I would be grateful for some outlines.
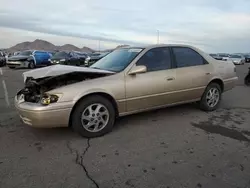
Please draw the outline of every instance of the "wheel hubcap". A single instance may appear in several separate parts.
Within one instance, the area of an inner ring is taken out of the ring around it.
[[[206,98],[207,104],[209,107],[213,107],[217,105],[219,101],[220,95],[219,90],[216,88],[211,88],[208,92]]]
[[[108,124],[109,118],[109,112],[105,106],[101,104],[97,103],[98,104],[92,104],[87,107],[83,112],[81,117],[81,121],[82,125],[87,131],[92,132],[97,132],[101,130]]]

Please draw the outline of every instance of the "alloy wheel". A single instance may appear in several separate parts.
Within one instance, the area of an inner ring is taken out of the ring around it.
[[[92,104],[87,107],[86,107],[81,116],[81,121],[83,128],[90,132],[98,132],[102,130],[108,124],[109,120],[109,112],[107,108],[102,104],[98,103],[94,104]]]
[[[214,88],[212,88],[207,92],[206,99],[207,105],[212,108],[218,104],[220,97],[220,93],[218,89],[213,87]]]

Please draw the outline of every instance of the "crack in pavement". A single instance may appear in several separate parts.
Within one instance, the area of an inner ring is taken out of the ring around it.
[[[78,150],[71,147],[71,145],[70,141],[67,141],[67,147],[69,150],[71,154],[75,154],[76,156],[75,162],[76,164],[81,166],[83,169],[88,179],[94,184],[95,184],[96,188],[99,188],[99,186],[97,182],[91,177],[85,165],[84,164],[84,157],[90,147],[90,139],[87,139],[87,146],[82,154],[81,153],[80,155]]]

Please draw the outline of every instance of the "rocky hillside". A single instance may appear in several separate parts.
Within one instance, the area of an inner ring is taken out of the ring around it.
[[[32,42],[23,42],[16,45],[8,49],[7,50],[11,52],[27,50],[46,50],[50,51],[59,50],[76,51],[80,51],[89,53],[94,52],[94,50],[90,48],[87,47],[79,48],[75,46],[70,44],[66,44],[62,46],[57,46],[49,42],[42,40],[36,39],[38,40],[36,40]]]

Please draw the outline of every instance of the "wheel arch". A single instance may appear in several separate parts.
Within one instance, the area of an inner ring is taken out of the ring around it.
[[[211,80],[208,85],[212,83],[217,83],[221,88],[222,93],[224,90],[224,81],[223,83],[222,79],[218,78],[215,78]]]
[[[114,97],[107,93],[103,92],[92,92],[94,93],[90,93],[85,95],[78,99],[76,103],[74,105],[71,111],[69,119],[69,127],[73,126],[72,125],[72,116],[74,112],[75,109],[80,102],[86,98],[92,96],[96,95],[101,96],[107,99],[111,102],[114,107],[116,115],[117,118],[119,114],[118,107],[118,106],[115,99],[114,98]]]

